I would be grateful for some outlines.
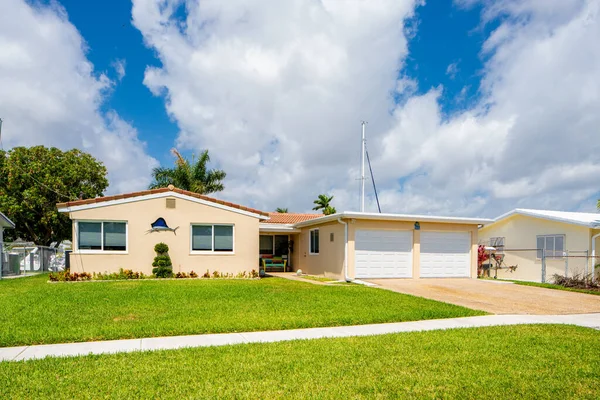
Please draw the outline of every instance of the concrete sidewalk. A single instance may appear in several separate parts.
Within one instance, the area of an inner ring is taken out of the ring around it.
[[[600,330],[600,314],[544,315],[494,315],[433,320],[365,325],[332,327],[256,332],[213,334],[119,340],[27,346],[0,348],[0,361],[15,361],[37,359],[48,357],[65,357],[92,354],[106,354],[124,352],[145,351],[228,345],[250,343],[263,343],[305,339],[334,338],[377,335],[395,333],[463,328],[528,324],[565,324],[576,325]]]

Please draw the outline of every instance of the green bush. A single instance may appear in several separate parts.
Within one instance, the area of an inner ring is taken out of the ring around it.
[[[93,273],[93,280],[125,280],[144,279],[148,277],[140,272],[135,272],[132,270],[120,268],[118,272],[108,273]]]
[[[173,276],[172,263],[169,255],[167,254],[169,249],[165,243],[159,243],[155,245],[154,249],[157,254],[152,264],[153,267],[152,272],[157,278],[169,278]]]
[[[169,249],[168,245],[162,242],[155,245],[154,250],[158,255],[160,255],[168,253]]]

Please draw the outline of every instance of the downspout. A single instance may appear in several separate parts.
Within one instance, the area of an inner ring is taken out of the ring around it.
[[[593,282],[595,278],[595,274],[596,254],[596,240],[599,236],[600,238],[600,233],[597,234],[592,236],[592,256],[591,254],[592,262],[591,268],[592,270],[592,282]]]
[[[339,219],[338,217],[338,222],[343,225],[344,225],[344,263],[343,268],[344,278],[346,282],[351,282],[352,280],[348,275],[348,224],[342,220],[341,216]]]

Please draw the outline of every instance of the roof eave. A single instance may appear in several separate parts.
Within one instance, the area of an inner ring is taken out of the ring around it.
[[[485,225],[493,222],[493,219],[476,218],[470,218],[448,217],[421,215],[399,214],[364,213],[358,212],[342,212],[306,221],[300,223],[294,224],[295,227],[300,228],[308,226],[315,225],[343,218],[348,219],[364,219],[377,220],[400,221],[407,221],[441,223],[453,223],[462,224]]]
[[[542,215],[524,210],[520,209],[514,209],[494,219],[492,223],[487,226],[489,226],[507,219],[515,215],[519,215],[551,221],[569,224],[595,229],[600,227],[600,223],[592,222],[585,222],[563,218],[550,216],[546,215]]]
[[[0,213],[0,220],[4,220],[5,224],[2,225],[3,228],[7,228],[14,229],[16,226],[6,215],[1,212]]]

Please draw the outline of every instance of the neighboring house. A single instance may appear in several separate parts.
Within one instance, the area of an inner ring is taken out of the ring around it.
[[[3,232],[5,228],[14,229],[16,225],[5,215],[0,211],[0,277],[2,274],[3,269],[4,271],[5,256],[3,253]]]
[[[546,255],[546,268],[545,279],[549,282],[554,274],[565,275],[565,270],[570,276],[592,271],[592,266],[598,263],[593,260],[600,245],[600,213],[587,213],[521,209],[516,209],[495,219],[493,223],[486,225],[479,230],[480,243],[496,247],[500,254],[504,254],[504,261],[506,265],[518,265],[514,273],[507,270],[498,270],[498,278],[534,281],[540,282],[542,278],[542,253]]]
[[[73,222],[73,252],[70,259],[72,271],[101,272],[127,268],[150,274],[155,243],[164,242],[169,245],[174,271],[203,273],[207,270],[236,273],[258,269],[260,256],[286,256],[292,269],[339,279],[372,278],[476,277],[477,260],[478,226],[492,221],[486,219],[346,212],[325,216],[318,214],[283,214],[267,213],[174,188],[165,188],[58,204],[59,211],[68,212]],[[164,221],[155,226],[166,225],[175,231],[164,229],[150,229],[161,217]]]

